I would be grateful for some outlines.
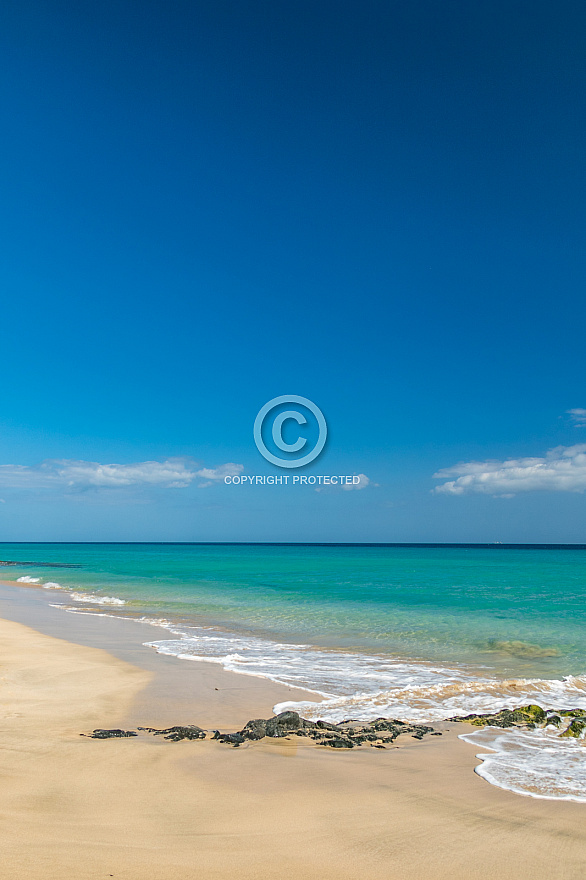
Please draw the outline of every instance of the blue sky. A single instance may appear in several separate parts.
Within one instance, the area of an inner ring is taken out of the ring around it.
[[[0,534],[2,540],[585,541],[586,433],[584,250],[586,101],[584,51],[586,12],[582,3],[513,3],[169,2],[74,4],[21,1],[3,5],[0,32],[3,97],[0,179],[3,383],[0,403]],[[326,451],[303,472],[367,474],[370,483],[357,491],[227,486],[196,474],[233,462],[246,474],[278,473],[254,447],[251,425],[264,402],[286,393],[305,396],[321,406],[330,428]],[[176,465],[185,479],[168,478]]]

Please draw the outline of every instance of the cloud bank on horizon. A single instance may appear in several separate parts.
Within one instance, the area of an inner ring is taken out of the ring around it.
[[[230,462],[214,468],[201,468],[190,458],[170,458],[163,461],[150,461],[128,464],[108,464],[79,460],[47,460],[35,466],[17,465],[0,465],[0,487],[12,489],[42,489],[51,488],[88,489],[148,486],[164,488],[185,488],[195,481],[201,480],[200,486],[211,485],[229,475],[238,475],[244,470],[243,465]]]
[[[223,481],[226,476],[239,476],[244,470],[244,465],[232,462],[228,462],[214,468],[202,467],[191,458],[176,457],[160,461],[149,461],[127,464],[105,464],[81,460],[46,460],[35,466],[9,464],[0,466],[0,489],[35,490],[49,489],[64,490],[113,489],[133,487],[154,487],[166,489],[185,489],[193,483],[203,489]],[[359,474],[359,482],[340,488],[359,490],[375,484],[364,474]]]
[[[559,446],[548,451],[544,457],[523,458],[500,461],[496,460],[489,460],[482,462],[464,462],[449,468],[442,469],[433,475],[435,479],[455,478],[435,487],[432,491],[438,494],[456,495],[475,494],[485,494],[504,497],[512,497],[520,492],[545,491],[583,492],[586,488],[586,444],[577,444],[569,447]]]

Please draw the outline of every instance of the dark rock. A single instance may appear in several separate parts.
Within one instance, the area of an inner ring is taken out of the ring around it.
[[[432,732],[433,728],[430,727],[417,725],[410,729],[411,735],[415,738],[420,740],[427,734]]]
[[[398,728],[410,727],[404,722],[402,722],[395,719],[389,719],[379,718],[369,724],[370,728],[374,730],[394,730]]]
[[[267,735],[266,727],[267,723],[265,719],[255,719],[248,722],[240,733],[245,739],[254,740],[259,740],[263,738]]]
[[[304,726],[303,722],[298,713],[290,711],[286,711],[266,721],[266,736],[271,737],[282,737]]]
[[[299,713],[288,711],[280,714],[269,719],[254,719],[249,721],[239,733],[243,738],[251,740],[259,740],[265,737],[278,738],[282,738],[292,733],[302,732],[301,735],[306,735],[305,730],[315,727],[313,723],[300,718]]]
[[[341,726],[325,722],[319,719],[316,723],[316,727],[321,730],[327,730],[335,732],[341,732]]]
[[[152,734],[156,736],[163,735],[165,739],[176,742],[186,739],[188,740],[205,739],[206,735],[205,731],[194,725],[176,726],[166,729],[159,729],[139,727],[138,729]]]
[[[90,734],[81,734],[82,736],[86,736],[90,738],[101,739],[135,737],[138,735],[135,731],[127,731],[120,729],[96,729]]]
[[[220,731],[215,731],[213,739],[220,741],[220,742],[230,744],[236,747],[240,746],[241,744],[245,742],[245,738],[239,733],[227,734],[222,734],[218,732]]]
[[[323,740],[318,744],[321,745],[328,746],[332,748],[353,748],[355,744],[353,741],[347,738],[335,737],[331,737]]]

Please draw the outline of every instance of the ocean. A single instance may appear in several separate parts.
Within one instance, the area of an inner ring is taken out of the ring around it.
[[[66,611],[142,618],[153,624],[152,649],[192,661],[217,663],[234,672],[264,677],[315,692],[315,700],[276,705],[275,711],[293,707],[309,718],[331,720],[395,717],[408,721],[436,721],[458,715],[536,703],[547,709],[586,707],[586,548],[492,546],[179,544],[0,544],[0,560],[22,563],[0,569],[6,580],[27,579],[53,591],[53,603]],[[559,730],[511,731],[472,728],[464,738],[477,747],[481,763],[476,771],[491,783],[524,795],[586,802],[586,742],[559,738]]]

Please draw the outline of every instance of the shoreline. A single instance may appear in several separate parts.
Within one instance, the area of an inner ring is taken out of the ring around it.
[[[152,679],[145,690],[137,695],[133,710],[124,720],[128,726],[139,724],[163,727],[178,723],[176,716],[184,712],[186,701],[190,700],[190,710],[201,720],[193,722],[205,726],[221,725],[236,728],[250,718],[270,714],[273,705],[283,701],[309,699],[319,702],[319,696],[308,690],[226,670],[219,664],[207,662],[187,662],[179,657],[159,653],[145,644],[152,640],[153,625],[142,620],[80,611],[70,613],[51,607],[47,591],[37,584],[21,584],[0,581],[0,617],[30,626],[42,634],[86,647],[106,650],[114,657],[149,673]]]
[[[568,733],[559,715],[571,716],[579,705],[586,716],[586,677],[555,679],[488,679],[484,676],[471,676],[472,670],[438,667],[422,662],[389,658],[389,684],[373,693],[370,676],[370,656],[337,650],[317,650],[308,645],[280,645],[254,638],[251,643],[215,626],[194,628],[155,617],[127,615],[81,603],[83,595],[63,588],[57,592],[46,588],[60,586],[20,580],[0,583],[0,601],[6,598],[14,620],[34,625],[39,631],[87,646],[108,649],[114,656],[150,672],[153,682],[137,699],[138,712],[128,717],[126,726],[164,729],[193,723],[193,717],[185,720],[183,709],[188,695],[197,716],[197,727],[247,736],[243,728],[249,720],[292,710],[308,720],[339,724],[349,718],[366,725],[376,719],[395,719],[444,731],[449,722],[463,719],[471,713],[487,713],[534,704],[547,708],[535,730],[525,729],[500,723],[479,728],[466,724],[460,738],[479,751],[475,772],[492,785],[519,796],[586,804],[586,769],[580,728]],[[324,670],[329,674],[330,659],[348,668],[352,690],[335,697],[326,683],[310,690],[294,679],[313,678],[312,686]],[[266,659],[276,660],[266,649],[278,646],[277,673],[267,667]],[[356,734],[370,743],[373,729]],[[338,729],[338,747],[343,747],[344,730]],[[61,604],[67,595],[77,604]],[[361,683],[370,688],[368,693],[360,693]]]
[[[234,749],[208,740],[173,743],[158,737],[97,741],[78,736],[96,727],[124,727],[139,723],[160,727],[183,723],[239,728],[252,717],[270,717],[274,691],[290,689],[229,672],[210,663],[189,663],[122,643],[135,623],[55,612],[44,617],[32,590],[8,597],[3,587],[0,605],[0,649],[2,722],[0,768],[3,777],[4,859],[8,876],[17,880],[51,880],[68,876],[88,880],[103,876],[164,880],[196,873],[205,878],[239,877],[254,880],[272,870],[283,876],[300,870],[306,877],[349,880],[359,875],[385,880],[425,872],[436,880],[477,877],[511,880],[536,872],[559,876],[560,863],[568,875],[582,868],[586,851],[583,804],[520,797],[488,784],[475,773],[475,750],[457,738],[462,725],[447,725],[443,737],[400,741],[388,750],[331,751],[302,740],[263,740]],[[40,631],[61,628],[61,636]]]

